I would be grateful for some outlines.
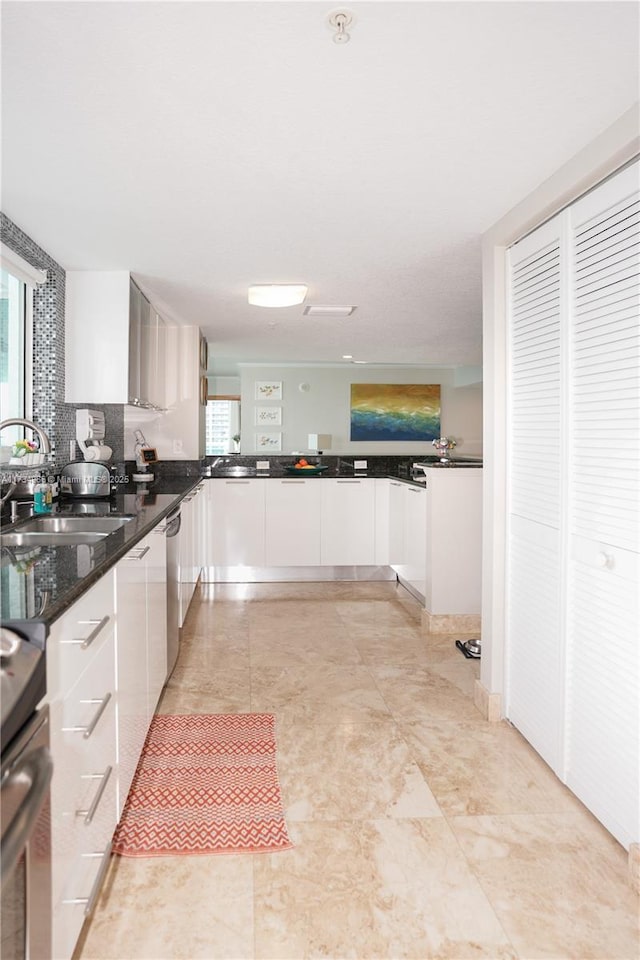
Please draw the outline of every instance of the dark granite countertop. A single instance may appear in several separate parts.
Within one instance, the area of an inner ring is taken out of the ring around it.
[[[0,553],[0,606],[2,625],[19,625],[19,621],[37,619],[50,625],[153,528],[201,481],[200,477],[180,478],[176,477],[158,481],[148,488],[129,484],[118,486],[118,492],[108,500],[57,501],[53,509],[59,514],[90,513],[101,515],[133,515],[133,520],[95,544],[24,547],[2,547]],[[23,506],[20,511],[20,518],[29,515]]]

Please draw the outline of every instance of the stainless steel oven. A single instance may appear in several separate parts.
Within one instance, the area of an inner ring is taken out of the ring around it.
[[[1,867],[1,939],[0,954],[3,960],[51,960],[51,834],[49,792],[52,773],[52,764],[49,748],[49,717],[47,705],[37,708],[46,691],[44,640],[38,646],[38,634],[42,635],[41,625],[33,624],[31,638],[16,630],[2,628],[0,672],[2,701],[2,753],[0,783]]]

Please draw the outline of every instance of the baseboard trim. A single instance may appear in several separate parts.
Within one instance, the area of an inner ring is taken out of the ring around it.
[[[396,581],[396,576],[389,566],[328,566],[256,567],[244,566],[209,566],[202,569],[202,581],[206,583],[246,583],[269,582],[347,581]]]
[[[479,679],[475,679],[474,690],[474,704],[486,721],[493,722],[499,722],[502,718],[502,695],[499,693],[490,693],[484,686]]]

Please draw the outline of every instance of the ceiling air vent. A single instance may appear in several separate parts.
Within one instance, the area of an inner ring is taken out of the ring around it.
[[[304,308],[304,314],[316,318],[335,318],[348,317],[355,311],[356,307],[352,305],[310,305]]]

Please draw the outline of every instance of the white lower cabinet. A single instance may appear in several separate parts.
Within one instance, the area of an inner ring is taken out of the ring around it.
[[[53,774],[51,789],[53,959],[64,960],[71,957],[84,920],[92,910],[109,860],[110,844],[117,821],[117,763],[114,574],[108,573],[59,619],[52,626],[47,643],[47,700],[50,709]]]
[[[209,543],[206,555],[207,566],[265,566],[266,557],[265,542],[265,501],[266,485],[271,480],[234,478],[208,480],[208,493],[213,508],[209,534]]]
[[[265,541],[267,566],[317,566],[321,563],[320,532],[320,515],[321,487],[325,481],[292,477],[265,481],[266,488]]]
[[[195,587],[193,580],[193,542],[195,530],[195,511],[191,496],[187,496],[180,503],[179,564],[180,577],[179,590],[180,603],[179,608],[179,627],[183,626],[187,612]]]
[[[375,561],[375,480],[367,478],[339,478],[321,480],[321,564],[326,565],[373,565]]]
[[[204,541],[202,533],[206,511],[205,506],[206,497],[203,482],[181,501],[180,552],[180,614],[179,623],[182,627],[197,584],[200,577],[203,560],[203,553]]]
[[[166,549],[163,528],[159,527],[137,544],[116,566],[117,653],[118,717],[118,816],[122,812],[151,720],[166,678],[167,665],[166,640]]]
[[[375,565],[380,566],[389,566],[390,505],[390,488],[389,479],[380,477],[375,479]]]
[[[394,533],[395,541],[402,541],[402,563],[394,565],[395,571],[409,590],[424,601],[425,590],[428,532],[427,528],[426,489],[402,483],[399,501],[401,515],[397,520],[400,530]]]
[[[388,526],[388,562],[394,569],[399,565],[403,565],[405,561],[404,536],[405,527],[404,520],[404,509],[405,505],[404,494],[405,485],[402,481],[388,480],[388,507],[389,511]]]

